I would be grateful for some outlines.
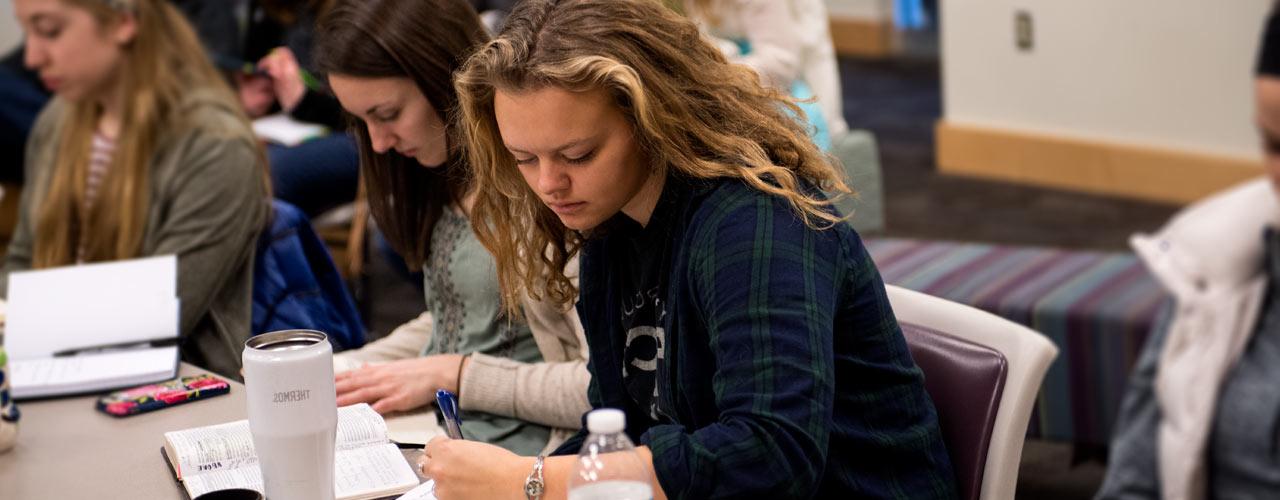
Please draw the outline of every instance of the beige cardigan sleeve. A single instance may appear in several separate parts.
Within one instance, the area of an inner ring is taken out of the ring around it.
[[[341,352],[334,355],[335,372],[357,369],[367,364],[373,364],[413,358],[420,356],[424,347],[431,339],[433,328],[433,315],[429,312],[423,312],[417,317],[401,325],[385,337],[381,338],[358,349]]]
[[[564,429],[577,429],[581,427],[581,416],[591,409],[586,392],[591,377],[586,367],[588,351],[582,326],[576,313],[571,307],[566,311],[559,306],[526,298],[523,303],[524,313],[544,359],[541,363],[526,363],[480,354],[473,354],[460,380],[459,401],[462,408],[500,415],[507,415],[527,421]],[[576,285],[577,264],[575,259],[569,266]]]

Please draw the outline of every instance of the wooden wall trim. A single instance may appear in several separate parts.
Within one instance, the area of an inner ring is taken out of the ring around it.
[[[1169,203],[1188,203],[1263,173],[1261,160],[1118,143],[1113,143],[960,124],[940,120],[936,125],[937,164],[941,173],[976,177]]]
[[[837,54],[845,56],[852,56],[868,58],[881,58],[891,56],[894,50],[893,37],[893,27],[891,21],[832,16],[830,20],[830,28],[833,44]]]

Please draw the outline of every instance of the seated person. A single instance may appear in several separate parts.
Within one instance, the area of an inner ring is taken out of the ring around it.
[[[9,385],[10,387],[9,374],[7,366],[7,358],[4,348],[0,345],[0,453],[9,450],[16,442],[18,422],[20,414],[16,405],[10,396]]]
[[[0,274],[0,293],[6,290],[10,272],[169,254],[177,255],[177,290],[180,301],[179,349],[184,360],[232,378],[237,376],[251,317],[251,288],[255,241],[267,218],[269,189],[261,150],[245,117],[184,19],[166,0],[22,0],[14,3],[16,15],[26,34],[25,61],[57,95],[36,121],[30,138],[17,225]]]
[[[799,101],[799,105],[814,128],[812,136],[823,150],[831,150],[832,139],[844,133],[848,128],[843,115],[843,98],[838,67],[831,38],[826,6],[824,0],[681,0],[683,9],[716,44],[731,62],[747,65],[755,70],[766,84],[788,93]]]
[[[1269,181],[1255,181],[1191,206],[1172,219],[1158,234],[1133,238],[1137,253],[1174,297],[1177,305],[1153,331],[1132,373],[1113,437],[1108,470],[1097,499],[1214,498],[1274,498],[1280,490],[1280,462],[1276,462],[1280,411],[1280,295],[1280,207],[1275,190],[1280,186],[1280,17],[1273,13],[1268,22],[1255,81],[1257,124],[1263,139]]]
[[[38,75],[23,66],[22,60],[25,49],[20,46],[0,61],[0,95],[6,96],[0,104],[0,182],[21,184],[23,180],[23,168],[26,142],[37,115],[49,100],[49,93],[41,86]]]
[[[379,412],[406,411],[429,412],[438,388],[458,393],[468,438],[497,445],[517,453],[531,455],[555,448],[581,426],[580,415],[589,408],[586,398],[585,344],[576,315],[570,308],[530,300],[509,315],[502,310],[494,258],[477,240],[470,217],[476,191],[447,113],[457,105],[451,77],[473,48],[488,39],[478,17],[465,0],[342,0],[322,23],[316,40],[320,66],[339,100],[352,116],[372,215],[395,250],[423,268],[427,312],[377,342],[337,357],[340,367],[360,367],[337,375],[338,404],[369,402]]]
[[[343,132],[346,126],[339,105],[320,80],[313,77],[314,63],[313,41],[316,22],[331,6],[333,0],[171,0],[179,6],[196,25],[204,45],[218,67],[229,74],[246,112],[253,120],[280,111],[301,122],[325,126],[332,132],[295,145],[268,143],[267,151],[275,197],[294,205],[311,218],[354,200],[358,184],[358,158],[353,139]]]
[[[934,408],[887,299],[885,288],[857,233],[841,219],[819,188],[850,192],[776,90],[764,87],[752,69],[728,63],[691,23],[653,0],[525,0],[513,11],[500,35],[473,55],[456,78],[465,146],[478,190],[472,219],[482,242],[494,253],[505,306],[513,310],[525,293],[566,305],[576,301],[591,353],[591,404],[625,411],[627,434],[635,441],[655,498],[956,498],[956,485]],[[512,498],[542,471],[546,498],[564,498],[575,456],[523,457],[483,443],[436,437],[424,448],[425,468],[441,498]],[[580,288],[562,270],[565,262],[580,253]],[[578,453],[586,434],[580,434],[557,450],[557,455]]]

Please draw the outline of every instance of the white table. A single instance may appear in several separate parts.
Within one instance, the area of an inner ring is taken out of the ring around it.
[[[96,410],[95,403],[98,396],[91,396],[24,402],[18,403],[21,414],[18,440],[14,449],[0,455],[0,500],[44,499],[147,499],[186,498],[186,492],[175,479],[160,452],[165,432],[246,419],[245,393],[243,384],[232,381],[229,394],[125,418],[112,417]],[[182,376],[203,374],[207,371],[182,362],[179,372]],[[419,450],[404,450],[412,465]]]

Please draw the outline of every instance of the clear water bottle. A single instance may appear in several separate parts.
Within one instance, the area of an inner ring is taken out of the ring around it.
[[[625,413],[616,409],[599,409],[587,414],[587,425],[589,434],[582,447],[568,485],[568,500],[651,500],[653,495],[649,480],[649,465],[644,462],[625,432]]]

